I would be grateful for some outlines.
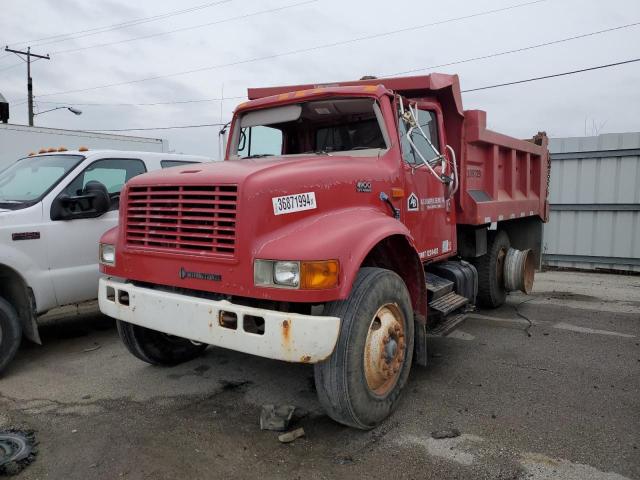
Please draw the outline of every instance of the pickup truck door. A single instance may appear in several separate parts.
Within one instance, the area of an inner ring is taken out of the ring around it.
[[[96,218],[81,218],[66,220],[49,221],[46,225],[49,241],[47,246],[51,275],[57,300],[59,305],[73,304],[97,298],[98,280],[100,276],[98,266],[98,245],[100,237],[110,228],[117,226],[118,220],[119,193],[126,182],[137,175],[147,171],[145,164],[141,159],[106,158],[92,161],[74,178],[68,184],[60,194],[79,195],[88,181],[98,181],[106,186],[111,198],[111,206],[109,211]],[[50,219],[51,201],[43,212]]]
[[[454,207],[452,200],[448,199],[448,186],[440,181],[427,167],[409,142],[405,134],[408,129],[401,118],[399,124],[400,143],[402,151],[405,180],[405,196],[403,208],[403,221],[412,233],[421,259],[428,260],[443,256],[448,256],[456,249],[455,241],[456,229]],[[431,160],[444,150],[445,142],[442,125],[442,116],[437,104],[426,102],[418,102],[418,122],[436,150],[416,131],[412,134],[413,142],[425,159]],[[437,174],[441,174],[440,166],[434,168]]]

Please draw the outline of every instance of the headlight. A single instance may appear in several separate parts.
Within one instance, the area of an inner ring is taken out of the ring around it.
[[[99,259],[100,263],[106,265],[111,266],[115,266],[115,246],[108,244],[102,244],[102,242],[99,246]]]
[[[332,288],[338,285],[339,275],[339,263],[337,260],[317,261],[286,261],[264,260],[255,260],[254,265],[254,284],[257,286],[266,286],[283,288],[318,289],[327,289]]]
[[[279,285],[297,288],[300,283],[300,263],[292,261],[279,261],[274,263],[274,273],[273,278],[275,283]]]

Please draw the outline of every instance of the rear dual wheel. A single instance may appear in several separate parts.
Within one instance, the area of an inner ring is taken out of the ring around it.
[[[371,429],[380,423],[396,408],[409,374],[413,352],[414,334],[413,312],[408,291],[402,279],[395,273],[386,269],[364,267],[359,271],[350,295],[346,300],[333,302],[326,305],[324,315],[341,317],[340,334],[333,354],[325,361],[315,365],[315,382],[319,399],[329,416],[340,423],[360,429]]]
[[[489,232],[487,249],[487,253],[471,261],[476,268],[478,273],[478,292],[477,299],[479,304],[485,307],[493,308],[497,308],[505,303],[507,292],[504,285],[504,263],[506,255],[510,247],[510,243],[509,238],[505,231],[500,230],[496,232]]]

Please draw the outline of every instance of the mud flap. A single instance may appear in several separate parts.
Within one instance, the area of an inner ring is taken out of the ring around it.
[[[414,364],[422,366],[427,366],[427,361],[428,357],[427,352],[427,341],[426,326],[424,321],[414,320]]]

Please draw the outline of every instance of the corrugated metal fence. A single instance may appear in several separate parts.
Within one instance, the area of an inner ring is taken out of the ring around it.
[[[640,272],[640,133],[602,134],[594,137],[556,138],[549,140],[552,162],[550,192],[551,215],[549,223],[545,225],[543,246],[544,252],[543,262],[550,266],[592,269],[600,268]]]

